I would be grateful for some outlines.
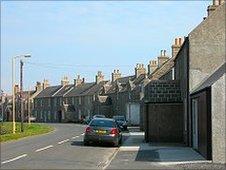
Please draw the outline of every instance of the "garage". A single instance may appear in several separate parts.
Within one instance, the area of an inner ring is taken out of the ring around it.
[[[138,103],[127,103],[126,106],[126,119],[128,120],[128,124],[131,125],[140,125],[140,104]]]

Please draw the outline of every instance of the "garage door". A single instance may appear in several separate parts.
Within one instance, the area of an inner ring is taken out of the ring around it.
[[[134,125],[139,125],[140,123],[140,104],[134,103],[128,103],[127,106],[127,113],[126,117],[129,123],[129,124]]]

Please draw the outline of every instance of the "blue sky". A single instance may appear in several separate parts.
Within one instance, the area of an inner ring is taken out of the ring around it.
[[[113,69],[120,69],[123,75],[129,75],[134,74],[134,67],[136,63],[143,63],[147,65],[149,60],[156,58],[159,54],[161,49],[166,49],[169,55],[171,52],[171,46],[176,36],[185,36],[201,22],[206,14],[207,6],[212,2],[208,1],[125,1],[121,2],[113,1],[109,2],[105,1],[75,1],[27,1],[1,1],[1,77],[2,89],[7,92],[11,92],[11,58],[16,55],[30,53],[33,57],[26,60],[24,67],[25,71],[24,80],[24,86],[26,89],[34,87],[36,81],[41,81],[45,78],[49,80],[51,85],[55,85],[60,83],[61,78],[65,75],[69,77],[72,83],[78,73],[88,81],[94,81],[95,74],[99,70],[103,71],[106,79],[110,79],[110,75]],[[16,69],[18,83],[19,68],[18,63]]]

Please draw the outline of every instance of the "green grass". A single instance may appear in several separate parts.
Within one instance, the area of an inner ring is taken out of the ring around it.
[[[54,128],[50,126],[42,124],[35,123],[31,123],[30,126],[28,123],[24,123],[24,132],[22,132],[20,131],[21,125],[18,121],[18,123],[16,123],[16,132],[14,135],[12,132],[12,122],[4,122],[3,125],[0,122],[0,129],[1,135],[0,142],[6,142],[4,141],[14,140],[25,137],[30,136],[47,133],[53,130]]]

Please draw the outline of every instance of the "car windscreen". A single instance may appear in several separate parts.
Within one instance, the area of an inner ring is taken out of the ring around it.
[[[116,125],[114,124],[116,123],[110,120],[95,119],[91,121],[93,122],[90,123],[90,126],[101,127],[115,127]]]

